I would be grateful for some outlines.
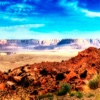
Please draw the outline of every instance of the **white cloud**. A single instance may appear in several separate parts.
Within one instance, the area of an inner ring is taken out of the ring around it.
[[[0,31],[4,29],[5,30],[10,30],[8,31],[12,30],[23,29],[24,28],[28,29],[33,28],[37,28],[44,27],[46,25],[44,24],[28,24],[24,25],[18,25],[12,26],[0,27]]]
[[[84,13],[85,13],[86,16],[91,17],[100,17],[100,12],[94,12],[84,9],[80,10]]]
[[[0,27],[0,39],[16,39],[20,38],[18,39],[24,38],[22,39],[27,38],[25,39],[30,38],[34,38],[35,35],[38,36],[38,32],[30,31],[30,28],[36,28],[43,27],[46,25],[42,24],[29,24],[25,25],[20,25],[10,26],[4,27]]]

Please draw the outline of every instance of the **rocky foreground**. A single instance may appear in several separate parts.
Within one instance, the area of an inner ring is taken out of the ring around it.
[[[47,62],[35,63],[31,65],[27,65],[16,68],[14,70],[10,70],[7,72],[0,72],[0,90],[2,93],[2,95],[0,95],[1,100],[10,100],[12,99],[8,99],[12,97],[16,99],[18,96],[19,95],[23,96],[21,94],[26,93],[30,99],[31,100],[36,100],[36,96],[38,95],[42,95],[48,93],[53,93],[57,91],[59,89],[60,83],[70,83],[71,85],[71,89],[74,90],[84,90],[84,86],[85,86],[88,80],[89,80],[95,75],[100,72],[100,50],[93,47],[91,47],[79,53],[78,54],[78,55],[68,60],[62,61],[60,63],[58,62]],[[20,94],[19,93],[18,91],[20,91]]]

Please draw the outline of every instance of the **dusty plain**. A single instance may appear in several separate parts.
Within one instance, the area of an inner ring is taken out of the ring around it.
[[[27,64],[31,64],[44,62],[48,61],[51,62],[55,62],[53,61],[57,62],[61,62],[63,60],[67,60],[71,58],[72,57],[73,57],[78,54],[78,51],[69,51],[71,52],[67,51],[68,52],[64,51],[38,51],[28,52],[24,51],[26,52],[22,51],[24,52],[17,52],[16,54],[4,55],[0,55],[0,70],[4,72],[4,71],[8,71],[9,69],[13,69],[17,67],[23,66]]]

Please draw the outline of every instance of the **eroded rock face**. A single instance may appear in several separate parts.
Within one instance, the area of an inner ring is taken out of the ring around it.
[[[59,88],[60,83],[63,82],[70,83],[72,87],[72,89],[79,90],[83,90],[86,83],[85,81],[91,79],[93,75],[94,75],[99,72],[100,72],[100,50],[92,47],[89,48],[81,52],[75,57],[72,58],[67,61],[64,61],[60,63],[58,62],[46,62],[31,64],[33,65],[24,66],[17,68],[9,72],[8,75],[4,75],[2,72],[0,73],[2,77],[1,78],[0,76],[1,85],[1,89],[8,88],[12,90],[16,89],[20,86],[26,89],[28,90],[26,91],[31,91],[30,94],[31,95],[38,95],[44,94],[50,92],[54,92],[58,90]],[[8,85],[6,87],[5,85],[3,87],[2,83],[3,81],[1,81],[2,80],[4,80],[4,85],[5,83]],[[32,91],[30,89],[31,87]],[[13,84],[13,88],[12,86]]]
[[[84,71],[84,72],[80,74],[80,78],[83,79],[87,77],[87,70]]]
[[[0,83],[5,82],[6,79],[7,81],[8,77],[7,75],[0,71]]]
[[[56,81],[59,81],[64,79],[65,77],[63,73],[58,73],[56,76]]]

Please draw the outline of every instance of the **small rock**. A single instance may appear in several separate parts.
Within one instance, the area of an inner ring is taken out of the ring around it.
[[[35,72],[39,72],[38,68],[35,67],[34,70]]]
[[[14,76],[13,79],[17,82],[21,81],[22,77],[20,76]]]
[[[6,87],[4,83],[0,83],[0,90],[5,90],[5,86]]]
[[[11,81],[7,81],[6,85],[10,86],[15,85],[15,83]]]
[[[15,83],[11,81],[7,81],[6,86],[11,89],[15,90]]]
[[[41,85],[42,84],[46,83],[46,79],[44,79],[41,81]]]

